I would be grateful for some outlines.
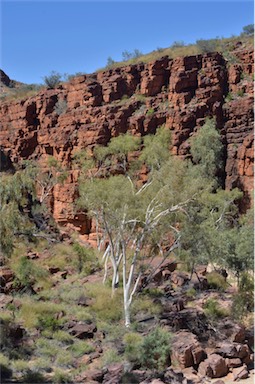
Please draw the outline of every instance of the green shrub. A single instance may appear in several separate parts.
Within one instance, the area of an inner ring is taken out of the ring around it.
[[[220,291],[225,291],[228,285],[224,277],[219,273],[215,271],[213,271],[211,272],[206,275],[209,287],[209,288],[214,289]]]
[[[217,301],[211,298],[207,300],[204,306],[204,308],[206,316],[212,320],[214,320],[228,316],[228,311],[220,307]]]
[[[39,329],[44,330],[56,331],[59,328],[60,324],[53,314],[49,314],[45,313],[46,314],[39,315],[37,324]]]
[[[1,352],[0,354],[0,367],[1,379],[7,379],[11,378],[12,374],[12,370],[10,368],[10,362],[8,358],[4,355]]]
[[[74,342],[68,349],[75,358],[78,358],[85,354],[88,354],[95,351],[95,349],[92,345],[87,342],[79,340],[78,340]]]
[[[233,100],[234,100],[234,99],[233,95],[229,92],[225,98],[225,102],[229,102]]]
[[[170,47],[173,48],[175,48],[184,47],[185,45],[184,41],[174,41]]]
[[[156,329],[146,336],[145,336],[141,345],[141,350],[140,361],[143,367],[146,367],[151,369],[160,370],[164,369],[169,362],[170,356],[171,345],[170,343],[171,337],[170,333],[165,330],[160,328],[156,328]]]
[[[237,91],[237,95],[240,97],[243,97],[244,95],[244,91],[245,90],[241,89]]]
[[[197,292],[195,288],[191,288],[186,291],[186,295],[189,299],[190,297],[191,299],[196,297]]]
[[[148,110],[146,114],[146,116],[152,116],[154,113],[155,112],[153,108],[152,108],[148,109]]]
[[[23,381],[26,383],[33,383],[31,384],[38,383],[47,383],[47,381],[43,375],[39,372],[30,370],[29,369],[23,377]]]
[[[52,378],[52,382],[55,384],[64,384],[73,383],[73,382],[69,374],[63,370],[59,369],[56,369],[54,372],[54,376]]]
[[[240,278],[239,285],[239,289],[238,294],[234,295],[231,309],[231,314],[234,319],[240,320],[250,312],[254,311],[254,278],[250,275],[247,273],[243,273]]]
[[[243,27],[243,33],[244,35],[248,35],[249,36],[254,34],[254,24],[250,24]]]
[[[203,53],[207,53],[215,51],[217,47],[217,40],[215,39],[211,39],[207,40],[203,39],[200,39],[196,41],[196,43],[198,47],[202,54]]]
[[[54,109],[55,113],[59,116],[64,113],[66,112],[67,108],[67,104],[66,100],[58,100],[54,107]]]
[[[75,265],[79,273],[83,272],[87,275],[88,275],[94,272],[99,266],[98,258],[97,257],[94,249],[85,247],[76,242],[73,246],[73,250],[74,250],[77,256],[75,261]]]
[[[36,281],[36,280],[41,278],[45,278],[48,276],[48,272],[44,269],[37,265],[32,261],[27,258],[26,256],[22,256],[14,266],[13,264],[13,268],[14,270],[16,275],[15,284],[17,286],[21,285],[20,284],[26,288],[31,288]]]
[[[127,359],[131,362],[135,362],[139,361],[141,354],[141,348],[143,340],[143,337],[139,334],[138,333],[130,332],[125,335],[123,341],[124,341],[125,349],[125,355]]]
[[[53,89],[58,86],[61,81],[62,75],[59,73],[55,71],[52,71],[50,74],[50,75],[43,77],[43,79],[48,88]]]

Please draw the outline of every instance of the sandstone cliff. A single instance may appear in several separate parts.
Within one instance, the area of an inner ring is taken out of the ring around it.
[[[188,155],[189,147],[188,140],[203,124],[207,116],[215,117],[217,126],[221,133],[225,149],[225,187],[229,189],[239,186],[245,193],[244,206],[248,206],[253,184],[253,52],[238,45],[233,52],[235,59],[234,63],[227,62],[220,53],[216,53],[178,58],[173,60],[166,57],[148,64],[137,64],[73,78],[70,82],[61,84],[57,89],[43,90],[35,96],[24,100],[5,101],[1,103],[0,110],[1,129],[0,134],[1,148],[14,164],[23,159],[35,159],[44,164],[48,155],[52,155],[71,171],[64,185],[56,185],[51,199],[54,218],[61,225],[71,225],[92,239],[90,224],[83,215],[77,215],[74,210],[73,203],[77,196],[78,171],[72,169],[71,161],[75,153],[81,149],[99,144],[105,145],[111,138],[127,131],[135,135],[144,135],[155,132],[158,126],[164,124],[172,131],[172,153],[182,156]],[[60,110],[55,105],[61,106]]]

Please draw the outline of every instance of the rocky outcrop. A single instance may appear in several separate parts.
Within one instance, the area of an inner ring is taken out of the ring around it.
[[[54,89],[43,90],[37,95],[26,100],[2,101],[0,108],[0,119],[1,123],[0,138],[2,150],[14,165],[24,159],[33,159],[39,161],[45,168],[48,155],[52,155],[68,169],[69,175],[64,184],[55,186],[52,193],[51,205],[54,217],[61,225],[70,225],[74,227],[89,239],[91,231],[91,222],[82,214],[76,214],[73,203],[77,197],[77,182],[79,173],[71,163],[75,153],[85,148],[92,148],[97,144],[105,145],[111,138],[127,131],[135,135],[144,135],[155,132],[158,126],[164,124],[172,131],[172,153],[185,157],[189,151],[189,139],[203,124],[206,117],[215,117],[217,126],[221,133],[225,148],[226,157],[225,180],[226,188],[241,187],[245,193],[245,205],[249,205],[250,192],[253,187],[253,134],[253,107],[252,78],[253,68],[252,51],[248,51],[239,46],[233,53],[237,58],[236,64],[228,64],[220,53],[216,53],[171,59],[165,57],[152,63],[132,65],[76,77]],[[225,99],[230,91],[233,100]]]

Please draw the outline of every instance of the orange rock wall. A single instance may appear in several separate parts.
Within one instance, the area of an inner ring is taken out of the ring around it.
[[[88,236],[91,231],[90,223],[84,215],[75,213],[73,203],[77,197],[77,186],[78,172],[72,169],[71,161],[75,153],[83,148],[92,147],[98,144],[105,145],[113,137],[126,132],[136,135],[154,134],[159,125],[165,124],[172,133],[173,153],[180,156],[188,155],[189,148],[188,138],[203,125],[206,117],[215,117],[217,126],[221,133],[226,152],[225,184],[228,189],[238,186],[245,191],[247,205],[253,185],[253,86],[252,78],[253,70],[253,52],[238,47],[235,52],[237,63],[231,65],[225,61],[221,54],[215,53],[172,59],[165,57],[152,63],[133,65],[97,73],[77,77],[53,90],[43,90],[38,95],[25,100],[5,102],[0,105],[0,141],[2,149],[15,164],[22,159],[35,159],[44,164],[48,155],[52,155],[70,170],[68,178],[64,184],[55,186],[52,198],[52,209],[55,219],[62,225],[72,225]],[[59,100],[66,100],[67,108],[59,117],[53,108]],[[225,97],[230,92],[234,99],[226,102]]]

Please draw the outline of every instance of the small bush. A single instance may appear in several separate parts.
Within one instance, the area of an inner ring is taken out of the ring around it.
[[[228,285],[225,279],[220,273],[214,271],[209,273],[206,275],[209,287],[209,288],[214,289],[220,291],[225,291]]]
[[[43,330],[42,331],[46,329],[52,331],[54,331],[58,329],[60,325],[58,320],[53,316],[55,315],[45,313],[39,316],[38,319],[37,325],[39,329]]]
[[[64,384],[73,383],[73,382],[69,374],[63,370],[59,369],[56,369],[54,372],[54,376],[52,378],[52,382],[55,384]]]
[[[232,305],[231,310],[232,317],[235,319],[240,320],[244,317],[250,312],[254,311],[254,278],[247,273],[243,273],[241,276],[239,283],[239,289],[238,293],[234,296]]]
[[[23,381],[26,383],[33,383],[31,384],[38,383],[47,383],[47,381],[43,375],[39,372],[30,370],[29,369],[23,377]]]
[[[244,95],[244,91],[245,90],[241,89],[237,91],[237,95],[240,97],[243,97]]]
[[[144,338],[141,347],[141,352],[140,361],[143,367],[146,367],[152,369],[160,370],[164,369],[169,362],[170,357],[171,343],[170,345],[171,335],[165,329],[157,328],[154,330]]]
[[[131,362],[135,362],[139,361],[141,354],[141,348],[143,340],[143,338],[140,334],[132,332],[125,335],[123,340],[125,345],[125,355],[127,359]]]
[[[82,246],[78,243],[74,243],[73,248],[77,256],[75,261],[75,265],[79,273],[83,272],[87,275],[88,275],[94,272],[99,266],[99,264],[98,259],[94,250],[95,249],[87,248],[83,246]]]
[[[148,109],[148,110],[146,114],[146,116],[152,116],[154,113],[155,112],[153,108],[152,108]]]
[[[229,102],[233,100],[234,100],[234,98],[232,94],[230,93],[229,92],[225,98],[225,102]]]
[[[213,320],[214,320],[228,316],[228,312],[224,309],[220,307],[216,300],[215,300],[211,298],[207,300],[204,306],[206,316]]]
[[[186,291],[186,296],[191,299],[195,298],[197,293],[198,292],[194,289],[196,288],[191,288]]]
[[[60,84],[62,76],[61,74],[55,71],[52,71],[50,74],[50,75],[43,77],[43,79],[48,88],[53,89],[57,87]]]
[[[1,379],[7,379],[11,377],[12,375],[12,370],[10,368],[10,362],[8,358],[4,355],[1,352],[0,354],[0,367]]]
[[[68,348],[68,349],[75,358],[78,358],[85,354],[88,354],[95,351],[95,348],[90,344],[87,342],[78,340],[73,344]]]
[[[173,48],[175,48],[184,47],[185,45],[184,41],[174,41],[170,47]]]
[[[65,113],[67,109],[67,104],[66,100],[58,100],[54,107],[54,110],[59,117],[60,115]]]
[[[196,43],[198,47],[202,54],[203,53],[207,53],[215,51],[217,46],[217,40],[215,39],[203,40],[205,39],[199,39],[201,40],[197,40]]]

